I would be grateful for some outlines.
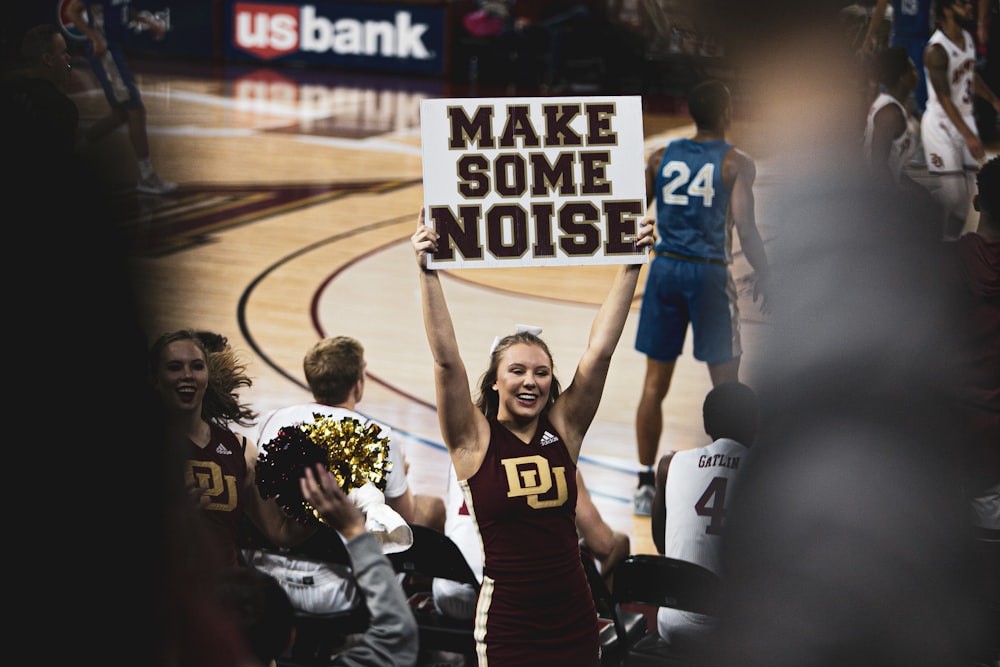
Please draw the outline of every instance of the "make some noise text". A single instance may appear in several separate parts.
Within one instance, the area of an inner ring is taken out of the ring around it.
[[[617,144],[617,136],[610,126],[615,114],[612,104],[543,104],[544,129],[535,129],[526,105],[508,105],[503,130],[494,136],[492,108],[482,106],[470,118],[461,107],[449,107],[450,135],[448,149],[466,151],[474,144],[480,149],[498,148],[502,151],[491,158],[480,152],[467,152],[456,161],[456,192],[470,204],[428,207],[428,214],[443,239],[434,257],[440,260],[453,260],[455,248],[466,259],[483,259],[485,250],[498,259],[516,259],[529,253],[536,258],[554,258],[560,250],[565,256],[636,255],[637,221],[646,208],[642,199],[613,199],[613,185],[606,172],[612,157],[608,148]],[[569,123],[580,117],[586,119],[586,132],[577,132]],[[503,201],[483,207],[489,195],[499,195]],[[527,195],[531,203],[518,203]],[[542,149],[559,148],[553,154]],[[480,229],[485,229],[485,239],[480,238]]]

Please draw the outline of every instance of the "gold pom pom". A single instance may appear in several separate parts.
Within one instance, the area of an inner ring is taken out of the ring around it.
[[[380,437],[382,427],[372,422],[365,424],[351,416],[339,420],[314,412],[314,423],[303,423],[299,428],[326,453],[327,468],[333,473],[342,489],[347,493],[370,482],[383,492],[387,483],[387,474],[393,469],[388,454],[389,437]]]

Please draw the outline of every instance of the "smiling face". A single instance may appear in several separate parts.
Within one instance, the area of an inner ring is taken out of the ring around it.
[[[519,343],[511,346],[505,351],[498,364],[496,380],[492,388],[498,392],[499,406],[498,418],[502,421],[508,419],[523,421],[537,417],[548,400],[552,379],[552,367],[550,358],[542,348],[536,345]]]
[[[163,348],[155,376],[155,386],[165,407],[170,411],[200,413],[209,378],[209,371],[204,352],[194,341],[181,339],[170,343]]]

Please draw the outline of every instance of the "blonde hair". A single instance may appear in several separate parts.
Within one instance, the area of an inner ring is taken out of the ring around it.
[[[311,392],[317,401],[329,405],[336,405],[345,401],[357,382],[364,375],[364,348],[358,340],[347,336],[337,336],[323,339],[314,344],[306,354],[303,361],[303,370]]]
[[[487,418],[496,417],[499,410],[499,394],[491,388],[496,381],[501,356],[512,346],[518,344],[534,345],[543,350],[549,359],[550,365],[554,369],[554,364],[551,353],[546,343],[535,334],[525,331],[519,331],[502,338],[495,344],[490,355],[490,363],[487,369],[480,378],[476,406]],[[548,399],[541,412],[543,416],[549,409],[561,393],[561,385],[553,372]]]

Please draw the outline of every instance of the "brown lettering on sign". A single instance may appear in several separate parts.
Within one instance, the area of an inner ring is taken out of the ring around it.
[[[532,215],[536,222],[536,235],[535,244],[532,250],[533,257],[539,258],[557,256],[552,233],[554,209],[552,202],[544,202],[532,204]]]
[[[645,207],[641,201],[633,200],[625,200],[621,201],[608,201],[603,204],[606,236],[605,254],[609,256],[635,254],[636,250],[635,241],[638,234],[637,219],[643,215]]]
[[[606,168],[610,160],[610,153],[606,151],[599,152],[581,152],[579,156],[582,174],[582,195],[598,195],[611,193],[611,183],[606,178]]]
[[[527,181],[525,159],[518,153],[508,153],[497,156],[494,169],[496,183],[495,188],[497,193],[504,197],[519,197],[525,192]]]
[[[474,199],[486,197],[491,192],[489,175],[490,165],[489,161],[485,156],[477,154],[461,156],[457,163],[458,179],[459,177],[458,191],[465,197]]]
[[[525,105],[509,105],[507,109],[507,120],[500,138],[500,148],[518,148],[517,139],[521,139],[520,148],[535,148],[540,146],[540,140],[531,122],[529,106]]]
[[[603,145],[617,145],[617,135],[610,131],[611,119],[616,115],[615,106],[611,103],[601,103],[599,104],[589,104],[585,106],[588,117],[588,127],[587,142],[588,146]]]
[[[592,256],[600,249],[601,233],[597,226],[600,219],[599,210],[589,202],[569,202],[562,207],[559,212],[559,227],[565,234],[560,237],[559,243],[560,247],[566,254],[574,256]]]
[[[434,182],[434,192],[425,203],[428,222],[439,234],[438,247],[431,258],[434,265],[463,264],[471,266],[594,263],[613,256],[630,263],[646,254],[635,245],[639,222],[646,209],[642,161],[635,137],[641,138],[641,122],[636,120],[634,100],[553,98],[541,100],[522,98],[505,100],[442,100],[440,105],[429,103],[425,106],[447,114],[435,127],[433,148],[425,147],[425,178]],[[454,166],[454,181],[449,178],[448,161]],[[632,166],[622,162],[638,164],[633,178]]]
[[[497,258],[508,259],[522,257],[528,250],[528,240],[527,213],[520,205],[497,205],[490,208],[487,214],[486,223],[487,245],[489,252]],[[504,243],[504,232],[506,228],[511,243]]]
[[[429,213],[435,229],[440,235],[437,251],[433,255],[435,259],[444,260],[450,260],[454,258],[454,247],[458,248],[461,255],[467,259],[481,259],[483,255],[479,240],[479,220],[481,216],[481,207],[476,205],[459,206],[459,218],[456,218],[448,207],[431,207]]]
[[[544,148],[584,146],[586,136],[586,145],[616,145],[618,136],[611,129],[611,122],[616,113],[614,103],[594,103],[583,105],[583,114],[580,103],[542,104],[542,115],[544,119]],[[475,142],[479,149],[497,147],[492,125],[494,108],[487,106],[478,107],[470,118],[461,106],[448,106],[447,112],[450,123],[449,150],[465,150]],[[510,104],[505,109],[506,117],[499,141],[499,148],[539,148],[543,143],[531,120],[530,106],[523,104]],[[581,115],[587,119],[586,130],[582,135],[571,127],[571,123]]]
[[[464,259],[482,259],[486,252],[499,259],[516,259],[528,254],[532,231],[535,243],[530,248],[532,258],[556,257],[555,242],[566,255],[577,257],[595,256],[602,248],[602,226],[608,231],[603,250],[609,255],[635,254],[634,241],[637,235],[637,221],[645,207],[640,200],[605,202],[601,208],[588,201],[567,201],[556,211],[552,202],[540,202],[532,204],[530,212],[517,203],[492,205],[485,213],[485,239],[479,238],[479,223],[484,213],[480,205],[460,205],[456,216],[448,206],[429,206],[428,214],[440,236],[437,250],[433,256],[436,261],[454,260],[456,248]]]
[[[507,198],[518,198],[524,195],[530,181],[530,193],[533,198],[553,194],[564,197],[586,195],[594,196],[612,194],[612,184],[606,177],[606,170],[611,155],[606,151],[561,152],[551,164],[544,153],[501,153],[493,161],[492,166],[484,155],[474,153],[461,156],[457,162],[458,192],[465,197],[480,199],[493,192]],[[580,183],[574,168],[580,162]]]
[[[558,154],[554,162],[550,163],[544,153],[533,153],[529,155],[532,171],[531,195],[536,197],[546,195],[557,188],[559,196],[572,196],[577,194],[574,182],[574,175],[573,168],[575,157],[572,152],[563,152]]]
[[[583,142],[582,137],[574,130],[569,125],[580,112],[580,104],[556,104],[552,105],[543,105],[543,112],[546,122],[545,144],[546,148],[569,146],[580,146]]]
[[[479,107],[471,120],[465,113],[464,109],[459,106],[452,106],[447,109],[450,126],[449,148],[455,150],[465,150],[474,140],[480,149],[491,148],[495,146],[492,128],[493,108],[489,106]]]

